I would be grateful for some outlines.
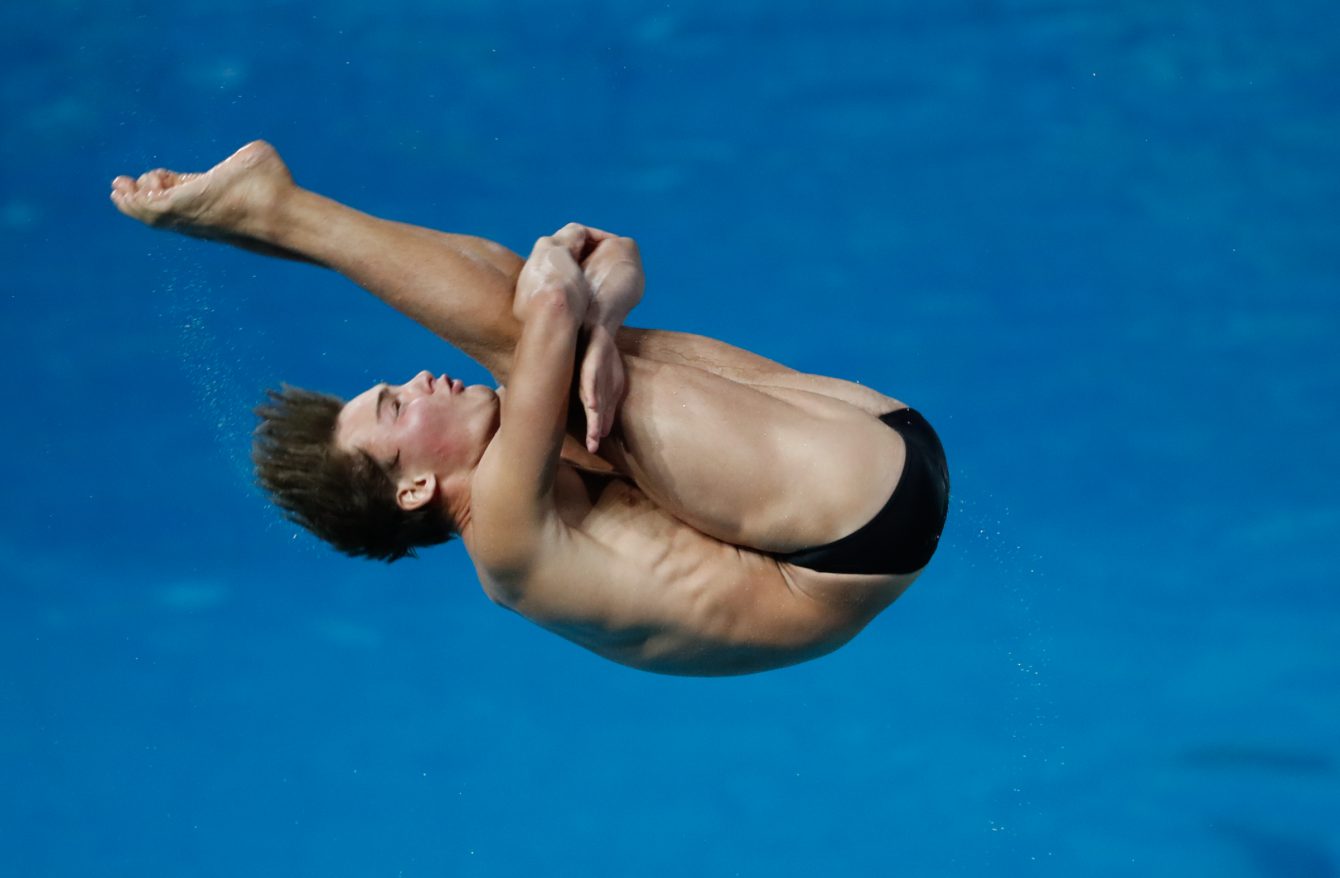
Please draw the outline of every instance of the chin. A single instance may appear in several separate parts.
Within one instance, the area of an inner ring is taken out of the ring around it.
[[[496,394],[493,399],[492,411],[487,434],[490,441],[499,428],[501,420],[501,406]]]

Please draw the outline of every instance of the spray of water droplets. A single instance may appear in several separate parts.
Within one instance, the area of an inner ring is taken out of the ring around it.
[[[177,358],[192,393],[198,415],[208,424],[219,454],[223,457],[230,473],[249,487],[253,481],[250,457],[250,438],[253,422],[251,414],[257,395],[253,382],[243,380],[241,363],[257,361],[252,350],[243,351],[239,341],[242,329],[235,305],[221,304],[219,296],[199,277],[176,277],[165,281],[162,299],[165,305],[164,317],[173,325]]]
[[[991,602],[996,634],[989,644],[982,643],[983,657],[1006,664],[1010,706],[1001,720],[1002,731],[1007,728],[1016,762],[1005,769],[1014,779],[999,803],[1000,810],[986,830],[1006,840],[1006,859],[1036,861],[1052,857],[1052,851],[1037,848],[1035,839],[1019,838],[1013,831],[1036,808],[1033,791],[1064,766],[1065,750],[1051,739],[1057,721],[1055,701],[1048,687],[1048,642],[1050,634],[1034,603],[1045,600],[1051,588],[1045,577],[1043,558],[1024,543],[1017,526],[1011,521],[1009,508],[990,496],[976,496],[957,487],[950,515],[951,532],[946,535],[958,560],[969,570],[982,599]]]

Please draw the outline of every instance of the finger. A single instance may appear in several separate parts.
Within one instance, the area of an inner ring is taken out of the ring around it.
[[[595,406],[596,390],[596,379],[597,371],[595,359],[589,349],[584,355],[580,370],[579,381],[579,399],[588,411]]]
[[[631,238],[612,237],[600,242],[594,247],[583,262],[583,268],[591,274],[593,282],[605,283],[613,272],[640,271],[640,258],[635,243]]]
[[[554,237],[546,235],[537,238],[532,248],[528,261],[533,260],[545,253],[560,247],[560,246]]]
[[[587,228],[577,223],[569,223],[552,236],[555,242],[567,249],[574,260],[580,261],[585,254],[588,242]]]
[[[600,432],[601,416],[597,408],[588,406],[586,410],[588,428],[587,429],[586,443],[587,449],[594,454],[598,448],[600,439],[602,434]]]
[[[609,406],[603,403],[610,398],[608,391],[608,382],[607,378],[600,383],[602,392],[598,394],[595,402],[596,418],[593,429],[597,436],[602,438],[608,435],[607,424],[609,420]]]

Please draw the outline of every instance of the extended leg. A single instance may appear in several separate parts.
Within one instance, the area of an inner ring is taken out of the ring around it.
[[[150,171],[139,178],[117,177],[111,197],[121,211],[151,225],[232,244],[263,254],[311,262],[336,270],[462,350],[505,384],[520,328],[510,309],[522,258],[501,245],[478,237],[442,232],[376,218],[296,186],[277,152],[264,142],[248,144],[206,174],[181,174],[164,170]],[[893,401],[871,390],[845,381],[800,373],[715,339],[683,333],[626,328],[617,340],[623,353],[665,363],[698,368],[766,391],[778,387],[825,393],[875,413],[889,410]]]
[[[113,183],[112,199],[121,211],[151,225],[232,244],[266,254],[312,262],[336,270],[451,343],[489,370],[501,384],[506,382],[520,328],[510,309],[521,258],[504,247],[481,238],[443,233],[373,217],[296,186],[278,154],[266,142],[251,143],[205,174],[179,174],[162,170],[146,173],[137,180],[119,176]]]

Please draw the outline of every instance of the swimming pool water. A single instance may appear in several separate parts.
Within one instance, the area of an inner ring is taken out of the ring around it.
[[[1337,14],[1332,4],[1060,3],[566,3],[203,4],[66,2],[2,10],[0,243],[6,264],[0,346],[8,379],[0,600],[0,860],[13,875],[759,875],[1332,875],[1338,871],[1337,547],[1338,311]],[[862,380],[918,407],[939,429],[949,453],[956,491],[940,554],[916,586],[846,649],[812,664],[750,678],[699,681],[657,677],[610,665],[488,604],[458,546],[392,568],[342,559],[280,520],[250,484],[249,409],[280,380],[346,394],[427,367],[482,380],[479,369],[335,276],[148,231],[120,217],[104,199],[110,177],[159,165],[199,170],[255,136],[275,142],[303,184],[382,216],[493,237],[517,249],[573,218],[637,236],[650,278],[637,323],[713,334],[804,369]]]

